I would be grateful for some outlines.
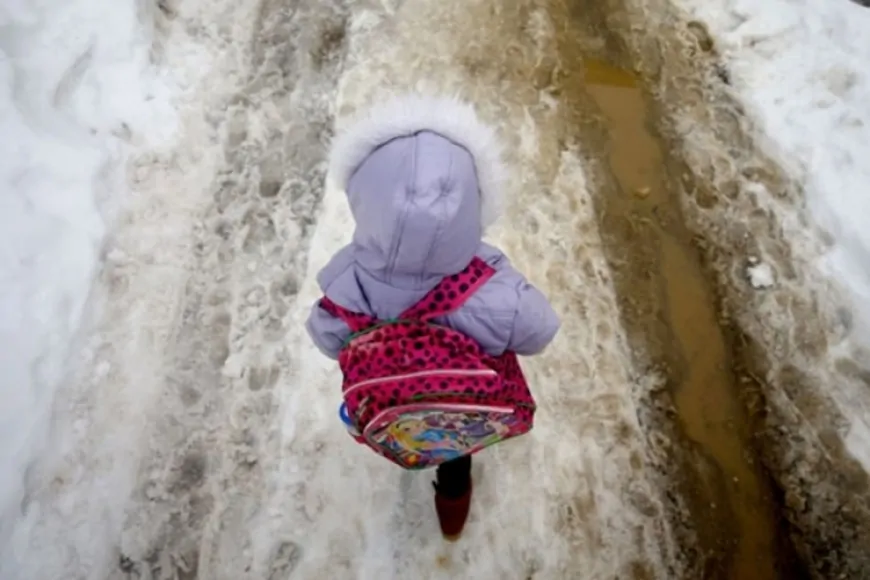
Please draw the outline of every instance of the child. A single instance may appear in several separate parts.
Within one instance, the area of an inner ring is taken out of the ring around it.
[[[478,119],[472,107],[456,100],[407,96],[377,107],[335,139],[330,156],[330,174],[346,192],[356,225],[352,242],[338,251],[317,277],[324,295],[342,308],[383,320],[393,319],[428,294],[443,278],[461,272],[477,256],[497,271],[457,310],[435,321],[474,339],[487,354],[497,356],[509,350],[521,355],[538,354],[552,341],[561,324],[545,297],[511,266],[501,251],[481,241],[484,230],[496,217],[504,172],[495,133]],[[460,535],[468,514],[471,491],[471,457],[467,456],[439,465],[434,484],[436,509],[444,536],[451,539]],[[317,303],[312,310],[306,326],[315,344],[326,355],[335,360],[351,332],[348,326]]]

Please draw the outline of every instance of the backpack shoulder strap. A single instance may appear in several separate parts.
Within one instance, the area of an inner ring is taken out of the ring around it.
[[[378,320],[368,315],[351,311],[334,303],[328,297],[324,296],[319,300],[318,305],[331,315],[341,320],[350,328],[353,333],[359,332],[377,324]]]
[[[445,315],[458,309],[486,282],[497,272],[479,257],[475,257],[462,272],[446,277],[421,300],[400,315],[399,319],[429,320],[436,317]]]

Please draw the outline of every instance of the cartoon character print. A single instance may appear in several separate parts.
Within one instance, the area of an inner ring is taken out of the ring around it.
[[[510,421],[512,417],[497,413],[476,413],[472,414],[435,412],[412,413],[399,418],[390,424],[382,435],[382,444],[394,453],[403,457],[411,464],[418,464],[426,460],[444,461],[454,459],[487,446],[507,436],[510,431]]]
[[[414,464],[419,463],[423,456],[445,461],[459,457],[462,453],[459,447],[457,437],[458,433],[448,429],[444,429],[437,423],[427,422],[426,418],[431,419],[431,415],[412,414],[402,417],[390,424],[385,433],[386,437],[383,444],[398,454],[406,457],[409,463]]]
[[[348,414],[348,431],[355,440],[368,446],[395,463],[406,468],[419,469],[472,453],[499,441],[525,433],[532,428],[535,404],[514,352],[506,352],[498,357],[486,356],[475,341],[453,329],[436,324],[433,320],[456,309],[496,272],[480,258],[474,258],[464,271],[445,278],[419,302],[393,320],[381,321],[362,313],[353,312],[323,297],[319,306],[346,323],[352,333],[338,357],[343,376],[342,390]],[[509,407],[512,412],[505,414],[482,409],[459,412],[450,404]],[[413,410],[395,412],[404,406],[413,406]]]
[[[470,420],[466,421],[461,427],[462,431],[462,435],[468,447],[476,448],[482,448],[503,438],[509,433],[510,427],[508,423],[513,418],[500,414],[482,414],[472,418],[467,416]]]

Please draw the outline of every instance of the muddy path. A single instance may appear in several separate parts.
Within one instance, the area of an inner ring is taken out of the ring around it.
[[[132,259],[104,268],[110,311],[98,353],[112,372],[85,376],[74,401],[87,431],[37,500],[73,507],[40,518],[29,561],[34,571],[50,566],[69,576],[118,579],[463,578],[802,579],[782,515],[789,507],[762,467],[755,445],[760,418],[747,412],[759,390],[733,327],[723,322],[722,285],[712,273],[698,222],[685,213],[686,190],[700,206],[714,203],[717,193],[665,132],[673,107],[705,107],[702,93],[659,90],[661,61],[686,55],[627,46],[645,0],[454,0],[352,0],[334,2],[209,2],[179,1],[164,24],[175,36],[166,58],[193,45],[219,57],[188,104],[189,130],[181,147],[139,170],[146,206],[133,213],[115,243]],[[329,137],[352,114],[387,94],[421,86],[469,98],[505,136],[507,160],[515,174],[505,188],[509,203],[495,241],[563,313],[563,329],[548,351],[523,363],[539,400],[538,424],[526,442],[497,448],[476,464],[474,510],[460,545],[442,546],[433,515],[430,480],[385,469],[379,459],[350,445],[335,416],[339,378],[334,364],[314,354],[302,323],[319,292],[313,275],[354,229],[344,197],[324,176]],[[136,308],[150,324],[142,330],[126,314]],[[173,239],[156,227],[174,219]],[[717,145],[723,151],[747,145],[736,140]],[[121,426],[114,415],[143,417]]]
[[[790,542],[779,498],[753,444],[754,423],[743,403],[747,386],[733,348],[733,336],[723,324],[715,286],[698,253],[695,236],[684,223],[678,191],[667,168],[682,162],[656,130],[662,125],[661,107],[651,106],[650,78],[635,72],[637,68],[609,27],[607,13],[581,2],[554,3],[554,11],[564,10],[564,19],[554,16],[554,21],[565,23],[560,31],[561,86],[565,100],[573,105],[572,125],[565,130],[581,133],[593,182],[593,195],[608,262],[613,271],[622,319],[640,366],[664,378],[664,388],[646,394],[646,423],[669,431],[672,464],[660,466],[674,482],[680,496],[672,505],[675,519],[689,518],[676,524],[685,544],[699,547],[688,556],[702,578],[799,578],[805,575]]]

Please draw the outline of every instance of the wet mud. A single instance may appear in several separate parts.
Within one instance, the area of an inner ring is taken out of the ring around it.
[[[787,534],[776,492],[756,453],[753,436],[754,424],[743,403],[745,388],[734,355],[730,330],[722,324],[716,289],[699,256],[694,235],[685,225],[678,193],[667,171],[674,154],[655,130],[661,122],[644,86],[653,80],[636,73],[619,44],[593,12],[569,2],[553,4],[567,16],[561,32],[561,91],[574,106],[572,130],[580,133],[594,178],[593,193],[608,260],[614,271],[622,318],[639,363],[664,379],[665,388],[647,395],[648,422],[669,431],[673,463],[660,466],[675,483],[678,493],[672,497],[675,529],[681,530],[692,577],[732,579],[802,578],[803,574]]]
[[[735,82],[719,46],[703,22],[696,21],[671,0],[577,0],[567,4],[592,39],[583,48],[600,51],[639,76],[650,114],[650,125],[663,147],[666,175],[708,282],[715,294],[717,316],[729,350],[755,462],[767,472],[776,525],[776,552],[780,578],[870,578],[870,478],[865,467],[848,447],[852,431],[861,430],[869,408],[866,373],[858,370],[867,353],[848,345],[849,306],[832,282],[818,270],[817,261],[831,240],[808,216],[801,180],[787,174],[772,157],[767,138],[732,86]],[[760,288],[749,281],[748,266],[762,261],[776,274],[771,284]]]

